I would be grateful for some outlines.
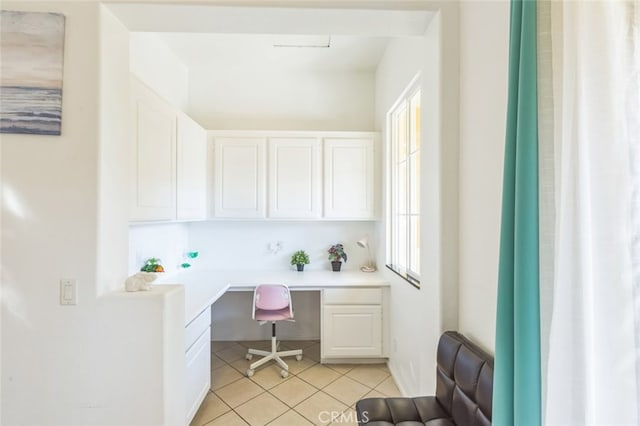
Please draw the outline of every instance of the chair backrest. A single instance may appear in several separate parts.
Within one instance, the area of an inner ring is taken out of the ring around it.
[[[457,332],[447,331],[440,338],[437,351],[437,374],[436,399],[451,415],[455,423],[459,425],[490,425],[492,416],[493,372],[493,358],[475,344]]]
[[[291,307],[289,290],[287,286],[282,284],[262,284],[255,287],[253,304],[255,313],[255,309],[268,310],[279,310]]]

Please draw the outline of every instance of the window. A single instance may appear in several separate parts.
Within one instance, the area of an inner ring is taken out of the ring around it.
[[[389,181],[387,225],[387,267],[415,286],[420,288],[420,129],[420,96],[419,80],[417,76],[409,87],[387,114],[387,124],[390,147],[388,169]]]

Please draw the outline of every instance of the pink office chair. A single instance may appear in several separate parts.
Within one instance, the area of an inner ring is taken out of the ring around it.
[[[302,349],[277,352],[276,329],[275,321],[288,320],[293,320],[293,312],[289,290],[286,285],[278,284],[263,284],[256,287],[253,300],[253,311],[252,318],[263,324],[269,320],[272,324],[271,352],[253,349],[249,349],[245,359],[251,360],[254,355],[264,356],[263,358],[251,364],[247,372],[248,377],[253,376],[255,369],[269,361],[274,360],[282,367],[281,374],[283,378],[288,376],[288,365],[280,358],[288,356],[295,356],[299,362],[302,358]]]

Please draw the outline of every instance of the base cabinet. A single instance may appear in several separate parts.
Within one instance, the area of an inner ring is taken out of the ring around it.
[[[383,302],[381,289],[332,289],[323,291],[322,318],[321,354],[322,359],[337,358],[376,358],[384,356],[383,343]]]
[[[210,333],[204,333],[186,354],[186,390],[187,424],[191,422],[211,386],[210,379],[210,365],[211,361],[210,344]]]
[[[344,306],[324,306],[324,313],[323,343],[325,357],[336,357],[340,358],[355,357],[382,357],[382,345],[381,306],[368,306],[346,305]]]
[[[186,418],[186,424],[190,423],[211,387],[211,316],[210,309],[206,309],[185,328],[185,343],[186,347],[185,360],[186,365],[185,374],[185,381],[186,389],[185,396]]]

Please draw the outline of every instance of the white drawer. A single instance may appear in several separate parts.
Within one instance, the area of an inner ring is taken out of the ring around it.
[[[185,333],[185,351],[189,350],[189,349],[196,341],[202,334],[202,333],[210,327],[211,323],[211,309],[207,308],[186,326]]]
[[[323,303],[326,305],[360,305],[364,304],[369,305],[374,304],[378,305],[382,303],[382,292],[380,288],[339,288],[334,289],[323,289]]]

